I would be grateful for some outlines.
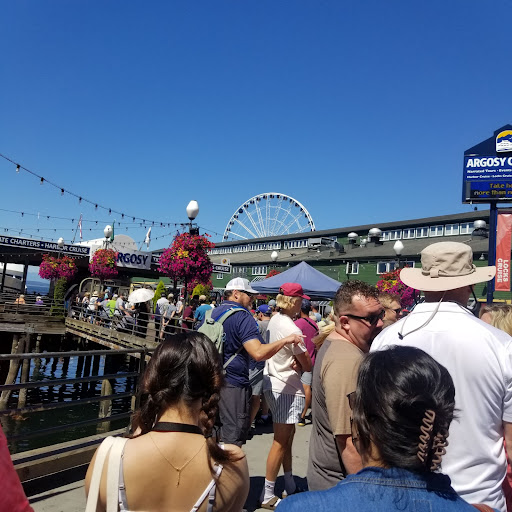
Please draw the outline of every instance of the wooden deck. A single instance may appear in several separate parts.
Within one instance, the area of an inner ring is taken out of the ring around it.
[[[80,320],[67,317],[65,321],[65,331],[80,337],[104,346],[113,350],[120,349],[129,349],[133,348],[138,349],[152,349],[156,348],[157,344],[154,340],[154,329],[148,328],[148,334],[146,338],[139,337],[131,334],[116,331],[116,330],[104,327]],[[135,357],[140,357],[139,354],[134,354]]]

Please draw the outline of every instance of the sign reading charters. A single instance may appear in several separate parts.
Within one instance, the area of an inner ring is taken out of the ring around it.
[[[9,246],[19,248],[25,248],[48,252],[55,252],[63,254],[78,256],[88,256],[90,251],[89,247],[76,245],[69,245],[65,244],[61,249],[57,243],[42,240],[19,238],[20,237],[0,236],[0,245]]]
[[[512,202],[512,129],[503,129],[508,126],[497,131],[494,136],[467,150],[464,154],[463,185],[462,201],[466,203],[471,202],[476,203],[480,202],[485,203],[496,202]]]

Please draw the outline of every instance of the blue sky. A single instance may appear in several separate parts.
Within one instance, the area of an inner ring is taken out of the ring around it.
[[[170,223],[186,222],[185,207],[191,198],[200,202],[199,225],[219,240],[230,217],[241,203],[258,193],[277,191],[293,197],[305,205],[319,229],[389,221],[467,211],[472,207],[461,204],[462,151],[491,136],[497,128],[512,122],[512,69],[509,64],[512,1],[461,0],[421,2],[262,0],[171,2],[2,1],[0,36],[2,80],[0,138],[0,153],[72,192],[128,215]],[[46,215],[99,220],[85,225],[85,238],[101,237],[104,225],[116,218],[55,190],[0,158],[1,209],[36,213],[36,217],[0,211],[0,233],[7,228],[70,241],[76,221],[47,219]],[[169,244],[176,229],[153,227],[152,250]],[[141,242],[147,230],[136,223],[118,230]]]

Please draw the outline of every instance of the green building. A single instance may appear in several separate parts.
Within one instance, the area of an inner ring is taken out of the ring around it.
[[[252,281],[262,280],[271,270],[284,271],[292,266],[304,261],[330,277],[342,282],[352,279],[358,279],[373,284],[377,283],[381,275],[400,266],[420,266],[420,254],[423,248],[432,243],[443,241],[464,242],[472,247],[476,266],[487,266],[489,210],[384,223],[345,227],[276,237],[252,239],[217,243],[210,255],[212,263],[230,265],[231,273],[213,273],[212,282],[215,289],[223,289],[228,281],[234,277],[244,277]],[[475,292],[478,298],[484,300],[486,293],[485,284],[475,286]],[[495,299],[510,301],[510,292],[495,292]]]

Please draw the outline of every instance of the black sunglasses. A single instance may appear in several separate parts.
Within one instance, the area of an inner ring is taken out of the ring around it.
[[[379,320],[383,320],[385,316],[385,309],[383,309],[377,314],[371,315],[364,317],[346,313],[339,316],[345,316],[358,320],[363,320],[369,323],[372,327],[376,325],[377,324]]]
[[[347,397],[350,409],[353,410],[354,406],[355,394],[356,392],[354,391],[346,395]]]
[[[395,312],[397,315],[400,314],[401,310],[401,308],[397,308],[395,309],[387,307],[385,308]]]

